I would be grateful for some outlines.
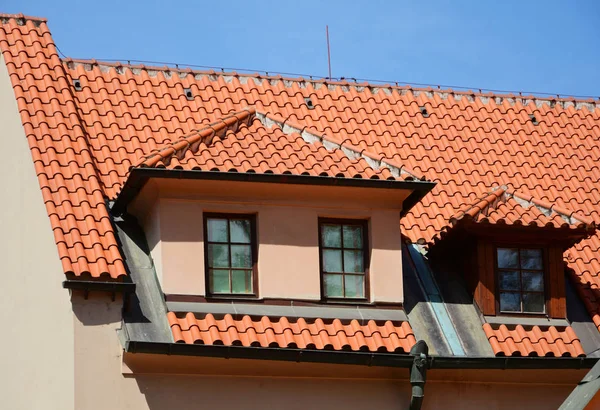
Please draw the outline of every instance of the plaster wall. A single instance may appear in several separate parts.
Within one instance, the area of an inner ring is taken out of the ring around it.
[[[66,410],[74,408],[73,341],[73,322],[68,291],[61,288],[61,282],[65,279],[28,145],[5,63],[0,54],[0,119],[3,148],[8,155],[4,155],[0,164],[0,185],[2,189],[2,202],[0,210],[0,269],[4,294],[0,301],[0,322],[3,336],[0,340],[0,362],[2,366],[1,386],[2,408],[11,409],[49,409]]]
[[[142,194],[146,203],[144,209],[137,208],[138,218],[142,221],[161,283],[162,289],[166,294],[193,295],[206,295],[204,260],[203,213],[208,212],[254,214],[257,222],[259,297],[266,298],[321,300],[320,288],[318,236],[318,217],[325,217],[369,220],[370,264],[369,268],[370,300],[374,302],[388,302],[399,303],[403,302],[401,242],[399,223],[399,212],[402,202],[396,202],[395,207],[373,208],[365,201],[354,203],[348,201],[336,202],[334,198],[323,198],[318,195],[304,192],[299,200],[292,191],[287,198],[266,199],[261,197],[261,190],[278,191],[278,186],[262,184],[254,187],[251,195],[223,198],[222,192],[205,192],[197,198],[166,197],[162,194],[152,195],[147,192],[157,190],[157,186],[150,186]],[[239,188],[225,186],[222,191],[234,192]],[[151,204],[147,204],[147,198],[156,198]]]

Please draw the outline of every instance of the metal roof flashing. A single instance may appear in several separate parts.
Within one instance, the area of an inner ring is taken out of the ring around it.
[[[212,180],[250,182],[275,183],[302,185],[354,187],[374,189],[407,190],[412,191],[404,201],[402,206],[401,215],[405,214],[425,196],[435,186],[434,182],[415,180],[390,180],[334,177],[285,174],[269,174],[209,171],[195,170],[186,170],[158,168],[133,168],[130,173],[121,191],[112,204],[111,211],[115,215],[122,215],[126,210],[128,205],[138,194],[149,180],[153,178],[199,180]]]

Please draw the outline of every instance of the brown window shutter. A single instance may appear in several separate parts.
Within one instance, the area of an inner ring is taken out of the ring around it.
[[[487,241],[480,240],[477,244],[477,253],[479,280],[475,288],[474,297],[477,304],[484,315],[495,315],[496,311],[495,290],[494,249],[493,245]]]
[[[563,259],[563,253],[561,247],[550,247],[548,250],[548,266],[546,278],[546,282],[547,288],[546,292],[548,300],[548,315],[552,318],[565,318],[566,316],[565,278]]]

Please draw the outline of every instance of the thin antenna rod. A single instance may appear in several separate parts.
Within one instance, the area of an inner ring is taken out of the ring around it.
[[[328,25],[326,25],[326,33],[327,43],[328,61],[328,67],[329,77],[327,78],[331,79],[332,78],[331,67],[330,45],[329,36]]]

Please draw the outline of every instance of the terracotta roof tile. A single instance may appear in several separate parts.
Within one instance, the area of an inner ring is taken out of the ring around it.
[[[267,316],[255,321],[246,315],[239,320],[234,320],[231,315],[226,315],[221,319],[216,319],[211,313],[198,320],[192,312],[179,317],[175,312],[168,312],[168,318],[175,342],[180,343],[256,347],[272,347],[329,350],[340,350],[407,353],[416,342],[412,329],[407,321],[396,325],[389,321],[379,326],[373,320],[364,325],[355,320],[345,324],[337,319],[327,324],[321,319],[308,321],[304,319],[290,320],[284,316],[273,322]]]
[[[49,215],[63,268],[67,275],[118,278],[126,274],[105,203],[105,194],[95,169],[95,157],[89,146],[86,132],[78,119],[77,108],[70,92],[70,79],[57,53],[44,19],[33,20],[18,16],[1,16],[0,48],[9,73],[28,140],[46,208]],[[24,53],[20,48],[28,44],[32,49],[32,53]]]
[[[560,330],[552,326],[543,328],[536,326],[526,329],[522,325],[513,326],[509,329],[506,325],[492,325],[485,323],[483,328],[496,356],[517,356],[562,357],[584,357],[585,353],[577,336],[571,327],[567,327]]]
[[[288,174],[339,177],[344,178],[395,179],[400,176],[400,172],[389,168],[384,163],[382,167],[373,168],[359,153],[354,153],[356,158],[349,158],[341,148],[327,148],[319,141],[306,142],[297,132],[284,133],[282,129],[272,122],[268,129],[257,117],[254,109],[246,109],[226,116],[221,119],[176,140],[166,144],[144,156],[133,165],[141,167],[159,167],[172,169],[203,170],[207,171],[268,173],[273,172]]]
[[[595,230],[596,226],[593,220],[574,211],[543,200],[539,200],[529,195],[509,190],[505,185],[495,188],[472,201],[466,202],[460,207],[460,211],[454,216],[450,217],[448,226],[443,229],[439,237],[443,237],[448,230],[464,221],[480,224],[499,225],[516,225],[540,228],[569,229],[583,229],[592,234]],[[435,237],[433,242],[440,238]]]
[[[72,274],[109,275],[115,278],[125,274],[104,201],[117,196],[132,166],[144,156],[248,106],[271,118],[288,138],[292,133],[314,135],[321,144],[336,143],[344,153],[349,148],[382,163],[392,164],[412,175],[438,182],[435,188],[401,220],[403,234],[415,242],[429,243],[450,225],[450,220],[499,185],[506,184],[507,191],[519,193],[535,206],[524,206],[513,197],[487,218],[529,222],[542,220],[535,210],[541,207],[565,216],[573,211],[570,217],[587,224],[600,221],[600,110],[597,101],[493,94],[316,80],[182,70],[165,67],[128,66],[118,63],[100,63],[93,60],[60,60],[44,20],[2,15],[0,19],[0,47],[9,73],[65,271]],[[595,296],[600,284],[600,239],[596,233],[565,253],[571,276],[595,323],[600,326],[600,301]],[[191,89],[191,98],[185,95],[184,89]],[[73,84],[76,79],[81,84],[76,90]],[[550,223],[561,222],[553,216]],[[280,131],[270,129],[271,136]]]

